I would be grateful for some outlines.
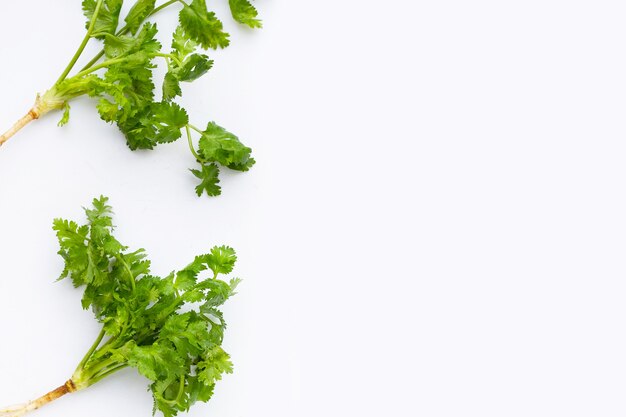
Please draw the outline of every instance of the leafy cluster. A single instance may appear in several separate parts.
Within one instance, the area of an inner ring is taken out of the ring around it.
[[[206,0],[170,0],[157,7],[156,0],[137,0],[123,20],[124,24],[120,29],[123,0],[83,0],[82,5],[87,21],[87,39],[97,39],[103,43],[103,51],[81,71],[68,78],[67,75],[75,62],[71,63],[66,73],[42,98],[46,109],[65,109],[60,125],[68,123],[70,116],[69,100],[86,94],[98,100],[97,110],[104,121],[116,124],[125,137],[130,149],[152,149],[160,144],[174,142],[186,134],[192,154],[201,166],[191,171],[201,181],[196,190],[199,196],[205,193],[212,196],[220,194],[219,177],[220,165],[238,171],[247,171],[255,164],[250,148],[242,144],[236,136],[211,121],[205,130],[191,125],[187,111],[174,101],[183,94],[182,84],[196,81],[211,69],[213,62],[202,50],[226,48],[230,44],[229,36],[216,14],[207,8]],[[156,38],[157,26],[147,20],[158,11],[175,4],[181,5],[178,25],[172,37],[171,49],[167,52]],[[261,27],[257,11],[248,0],[229,0],[231,12],[236,21],[253,28]],[[153,74],[156,59],[165,59],[168,70],[158,89]],[[201,136],[196,147],[193,142],[192,131]],[[161,90],[159,100],[156,91]]]
[[[53,222],[60,245],[59,253],[66,262],[60,279],[69,278],[76,287],[84,288],[82,303],[85,309],[91,308],[103,328],[101,335],[78,367],[72,379],[77,388],[84,388],[121,369],[132,366],[152,382],[150,388],[154,398],[154,407],[168,417],[187,410],[197,401],[206,402],[211,398],[215,384],[226,373],[231,373],[233,368],[229,355],[221,347],[226,325],[219,307],[234,294],[240,280],[232,279],[228,282],[217,278],[221,275],[232,273],[237,257],[233,249],[225,246],[213,248],[210,253],[198,256],[188,266],[163,278],[150,274],[150,264],[143,250],[130,251],[113,236],[112,212],[106,197],[93,200],[93,208],[86,210],[88,224],[80,225],[72,221],[58,219]]]

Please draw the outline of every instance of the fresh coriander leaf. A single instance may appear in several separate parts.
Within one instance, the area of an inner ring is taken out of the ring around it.
[[[89,230],[88,226],[83,226],[79,227],[75,222],[59,219],[55,219],[53,227],[59,241],[60,249],[58,253],[65,261],[65,268],[62,273],[60,278],[71,277],[75,287],[84,284],[88,281],[86,273],[90,263],[86,243],[88,238]]]
[[[162,95],[163,93],[163,100],[168,102],[177,97],[182,95],[182,91],[180,85],[180,81],[174,73],[168,72],[164,78]]]
[[[190,82],[195,80],[199,78],[211,69],[213,61],[209,59],[206,55],[194,54],[186,59],[182,66],[177,72],[177,76],[180,81]]]
[[[118,105],[105,98],[101,98],[98,105],[97,104],[97,109],[102,119],[107,122],[114,122],[119,111]]]
[[[181,26],[178,26],[176,30],[173,35],[172,47],[173,51],[172,53],[181,61],[185,59],[189,55],[195,51],[199,44],[190,39],[190,38]]]
[[[206,385],[211,385],[222,379],[222,375],[225,373],[229,374],[233,372],[233,365],[228,354],[219,346],[215,346],[209,351],[205,353],[204,360],[198,363],[198,379]]]
[[[255,164],[255,160],[251,156],[251,149],[242,144],[236,136],[211,121],[203,133],[199,143],[199,150],[205,160],[211,162],[217,162],[234,170],[243,171],[247,171]]]
[[[120,12],[123,4],[123,0],[104,0],[97,15],[95,26],[91,36],[95,38],[101,39],[108,34],[114,34],[118,26]],[[97,0],[83,0],[82,5],[84,14],[87,18],[86,28],[89,27],[98,2]]]
[[[213,395],[214,391],[215,384],[207,384],[199,380],[198,376],[194,376],[190,378],[189,377],[188,381],[189,403],[192,404],[198,401],[204,402],[208,402]]]
[[[258,18],[258,13],[255,7],[247,0],[229,0],[230,7],[233,17],[236,21],[240,23],[245,24],[252,28],[262,28],[262,22]]]
[[[131,9],[125,19],[126,25],[129,31],[134,35],[145,20],[154,10],[156,1],[154,0],[138,0],[135,4]]]
[[[187,290],[191,288],[196,284],[198,275],[203,271],[207,269],[205,261],[203,257],[199,256],[194,259],[194,261],[182,270],[177,272],[176,275],[175,287],[180,290]]]
[[[145,346],[138,346],[131,342],[132,348],[128,360],[128,365],[135,368],[148,379],[155,381],[165,378],[171,375],[178,376],[184,372],[184,360],[177,353],[174,347],[168,343],[156,343]]]
[[[104,40],[104,48],[105,56],[109,58],[117,58],[124,55],[128,54],[135,46],[138,40],[134,37],[128,36],[117,36],[108,34]]]
[[[193,0],[190,4],[184,6],[179,15],[179,20],[182,27],[191,39],[199,43],[205,49],[212,48],[210,49],[224,48],[229,45],[229,35],[223,29],[223,24],[216,16],[214,12],[209,12],[207,8],[205,0]]]
[[[188,116],[185,110],[175,103],[155,103],[153,106],[153,122],[155,129],[155,141],[159,143],[167,143],[172,142],[180,138],[182,134],[181,129],[186,126],[189,122]]]
[[[237,259],[236,253],[233,248],[226,246],[222,246],[218,247],[214,247],[209,254],[204,257],[204,259],[208,266],[216,275],[221,274],[228,274],[232,271]]]
[[[69,122],[70,118],[70,114],[71,108],[68,102],[67,101],[64,105],[64,110],[63,115],[61,119],[58,124],[59,127],[64,126]]]
[[[201,164],[201,170],[190,170],[201,182],[196,188],[197,195],[200,196],[205,193],[210,196],[216,196],[221,194],[221,187],[218,185],[220,181],[219,178],[219,169],[217,165],[213,163],[209,164]]]
[[[144,62],[148,58],[152,59],[154,54],[159,52],[161,48],[161,44],[155,39],[158,32],[156,25],[146,22],[136,36],[120,35],[119,36],[107,34],[104,40],[104,49],[105,55],[109,58],[117,58],[142,54]]]
[[[206,301],[202,308],[214,308],[223,305],[228,299],[236,294],[235,289],[239,282],[240,281],[236,279],[228,283],[221,280],[209,279],[196,284],[202,289],[207,291],[205,298]]]

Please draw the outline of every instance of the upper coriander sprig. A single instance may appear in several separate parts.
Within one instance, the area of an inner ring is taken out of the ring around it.
[[[212,196],[220,194],[219,177],[220,166],[239,171],[247,171],[255,164],[250,148],[242,144],[238,137],[213,122],[209,122],[205,130],[190,123],[187,111],[174,101],[183,94],[182,84],[195,81],[211,69],[213,61],[201,51],[228,47],[230,38],[216,14],[208,9],[205,0],[170,0],[157,5],[155,0],[136,0],[122,22],[121,11],[124,0],[83,0],[82,7],[87,20],[87,31],[76,52],[53,86],[37,98],[34,107],[0,138],[0,146],[26,125],[54,110],[64,110],[59,125],[65,125],[70,119],[70,102],[78,97],[87,95],[97,100],[97,110],[104,121],[116,124],[125,137],[130,149],[152,149],[159,144],[173,142],[186,135],[190,150],[201,167],[191,170],[200,182],[196,189],[198,195],[205,193]],[[169,6],[180,6],[179,23],[172,37],[171,48],[167,50],[156,40],[157,26],[147,20]],[[248,0],[228,0],[234,20],[253,28],[262,27],[257,11]],[[74,69],[89,42],[95,39],[103,44],[101,51],[79,70]],[[164,59],[168,70],[161,84],[160,100],[155,99],[156,86],[153,73],[156,59]]]

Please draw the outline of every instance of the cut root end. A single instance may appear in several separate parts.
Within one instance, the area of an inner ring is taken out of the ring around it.
[[[75,392],[77,390],[75,385],[72,380],[68,380],[65,384],[37,399],[24,404],[12,406],[2,409],[0,409],[0,417],[20,417],[32,411],[36,410],[49,403],[69,393]]]
[[[29,111],[26,115],[19,120],[6,132],[0,136],[0,147],[18,132],[32,121],[36,120],[51,111],[62,108],[65,104],[65,100],[56,96],[56,90],[53,88],[44,94],[37,96],[34,106]]]
[[[35,105],[24,117],[23,117],[14,124],[12,128],[0,136],[0,146],[1,146],[23,128],[27,125],[34,120],[38,119],[41,116]]]
[[[0,417],[19,417],[25,415],[28,411],[29,404],[27,402],[26,404],[18,405],[5,408],[0,410]]]

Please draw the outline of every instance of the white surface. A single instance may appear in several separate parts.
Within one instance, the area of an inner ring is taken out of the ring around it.
[[[626,5],[620,1],[316,1],[258,0],[266,28],[254,34],[226,22],[233,35],[233,47],[215,55],[216,66],[207,77],[185,92],[185,103],[195,121],[215,120],[238,134],[253,147],[259,164],[249,174],[225,176],[223,197],[197,199],[193,193],[194,180],[185,170],[193,164],[183,141],[148,153],[130,153],[115,128],[102,124],[88,99],[74,104],[71,125],[58,130],[55,115],[30,126],[0,151],[0,403],[25,400],[65,381],[98,331],[90,313],[80,311],[79,294],[67,282],[53,283],[62,266],[50,226],[53,217],[83,218],[79,207],[98,194],[109,195],[116,210],[119,237],[129,245],[146,247],[154,262],[154,272],[165,274],[214,244],[230,244],[240,252],[237,274],[245,279],[239,296],[225,307],[229,325],[226,344],[236,363],[236,373],[221,383],[211,404],[195,407],[190,416],[250,417],[337,416],[498,416],[623,416],[626,412],[626,280],[626,150],[624,117],[626,113]],[[28,109],[36,93],[53,82],[81,39],[83,22],[77,1],[1,2],[0,125],[7,127]],[[151,402],[144,379],[129,371],[40,411],[39,416],[150,416]],[[215,2],[225,17],[225,2]]]

